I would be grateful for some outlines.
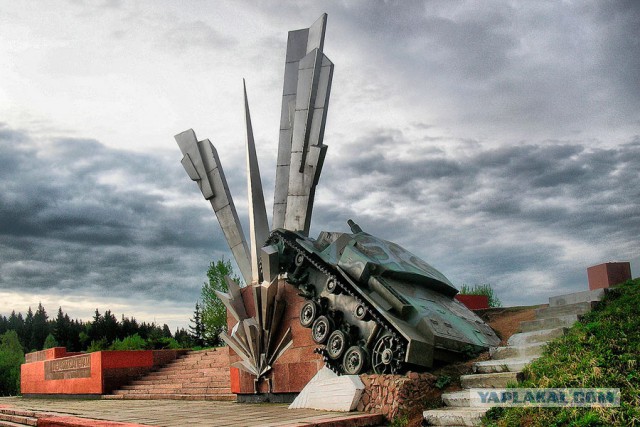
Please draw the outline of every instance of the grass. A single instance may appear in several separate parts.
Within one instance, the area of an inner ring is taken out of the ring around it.
[[[492,408],[484,418],[483,425],[494,427],[519,426],[569,426],[576,427],[599,426],[640,426],[640,278],[626,282],[611,290],[600,304],[571,328],[566,335],[550,342],[542,356],[524,369],[524,381],[517,387],[572,388],[619,388],[621,392],[621,405],[617,408]]]

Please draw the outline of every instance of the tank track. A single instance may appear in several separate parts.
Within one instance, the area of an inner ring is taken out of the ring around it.
[[[354,298],[356,302],[366,307],[371,321],[375,321],[377,333],[374,341],[367,346],[363,345],[361,338],[360,346],[366,350],[368,367],[364,369],[362,373],[375,369],[372,362],[372,353],[375,353],[375,343],[384,335],[391,337],[394,348],[392,362],[385,365],[385,372],[375,372],[382,373],[400,374],[403,370],[407,346],[407,341],[387,320],[380,316],[376,309],[358,295],[358,293],[349,282],[343,279],[341,274],[335,270],[332,266],[328,265],[317,256],[308,252],[295,241],[295,236],[289,236],[278,230],[272,232],[264,246],[276,244],[280,241],[293,252],[292,260],[299,256],[303,257],[311,266],[322,274],[328,279],[332,278],[340,289],[340,293]],[[325,345],[316,348],[313,352],[321,355],[326,366],[338,375],[344,374],[341,358],[334,361],[329,355]],[[302,292],[298,294],[308,301],[312,301],[308,294]],[[299,283],[291,283],[287,277],[287,283],[300,288]]]

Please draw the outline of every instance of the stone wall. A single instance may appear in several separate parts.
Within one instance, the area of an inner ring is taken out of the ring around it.
[[[366,387],[357,408],[358,411],[373,413],[382,413],[389,421],[400,415],[409,415],[417,411],[421,411],[431,403],[435,401],[439,402],[441,391],[435,387],[436,378],[433,374],[409,372],[405,375],[383,375],[369,374],[359,376]]]
[[[184,354],[187,350],[152,350],[130,351],[102,351],[84,354],[68,353],[61,346],[43,351],[27,354],[25,363],[21,365],[21,394],[26,395],[97,395],[106,394],[136,378],[177,358],[180,354]]]

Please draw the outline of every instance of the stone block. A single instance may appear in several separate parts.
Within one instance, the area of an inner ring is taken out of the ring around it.
[[[520,328],[521,332],[528,332],[540,330],[556,328],[561,327],[571,327],[574,323],[578,321],[578,315],[565,315],[567,316],[552,317],[550,318],[538,319],[530,321],[524,321],[520,323]]]
[[[526,365],[540,356],[528,356],[530,357],[518,358],[514,358],[495,360],[491,360],[476,362],[473,365],[473,371],[478,374],[483,373],[517,372],[522,371]]]
[[[518,345],[513,345],[502,347],[494,347],[490,348],[490,355],[492,359],[521,358],[531,356],[537,356],[541,355],[547,342],[539,342],[535,343]]]
[[[590,311],[595,306],[596,302],[587,301],[589,302],[580,302],[573,304],[567,304],[555,307],[546,307],[540,308],[535,310],[536,318],[538,319],[554,317],[573,314],[580,315],[584,314]]]
[[[481,424],[482,416],[487,412],[488,408],[457,408],[448,408],[424,411],[423,416],[428,425],[439,426],[477,426]]]
[[[460,377],[462,388],[506,388],[509,383],[516,383],[521,379],[522,375],[516,372],[503,372],[499,373],[463,375]]]
[[[551,297],[549,299],[549,307],[557,307],[565,305],[569,305],[578,303],[583,302],[600,301],[604,296],[607,291],[606,287],[589,291],[585,291]]]
[[[489,300],[488,296],[484,295],[468,295],[456,294],[455,299],[459,301],[471,310],[476,310],[485,309],[489,308]]]
[[[557,328],[547,329],[513,334],[508,340],[507,344],[513,346],[536,343],[546,342],[564,335],[569,328],[563,327],[559,327]]]
[[[364,385],[358,376],[352,375],[346,375],[338,376],[333,372],[327,368],[322,368],[307,384],[289,407],[289,409],[296,409],[303,408],[323,410],[341,411],[348,412],[356,409],[361,396],[364,389]]]
[[[631,279],[631,271],[629,262],[609,262],[589,267],[587,270],[589,289],[592,290],[611,287]]]

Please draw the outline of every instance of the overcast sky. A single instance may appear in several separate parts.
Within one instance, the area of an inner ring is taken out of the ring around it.
[[[0,315],[44,304],[52,316],[60,305],[73,317],[88,319],[95,308],[172,326],[187,326],[210,261],[231,256],[212,210],[180,165],[181,154],[172,136],[189,128],[216,145],[241,217],[246,218],[246,198],[242,78],[246,80],[269,215],[271,210],[287,31],[310,26],[324,12],[329,13],[324,53],[336,64],[324,143],[330,147],[316,198],[311,236],[322,230],[347,231],[346,220],[352,217],[366,231],[401,244],[444,273],[456,285],[490,283],[506,306],[544,303],[550,296],[587,289],[586,267],[608,261],[631,261],[634,276],[640,275],[640,3],[632,1],[451,2],[379,1],[68,1],[0,1]]]

